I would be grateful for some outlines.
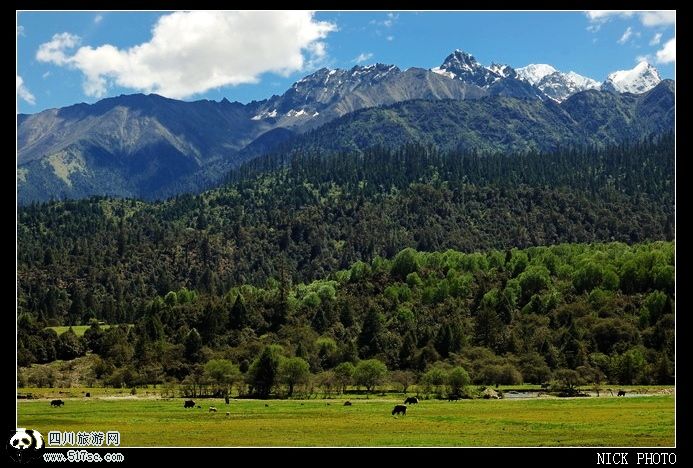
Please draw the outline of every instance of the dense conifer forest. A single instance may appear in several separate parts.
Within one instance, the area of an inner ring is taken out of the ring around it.
[[[568,371],[589,382],[673,383],[674,339],[674,139],[671,135],[630,145],[511,154],[446,151],[411,144],[398,150],[375,148],[356,154],[331,154],[307,149],[257,158],[230,174],[225,186],[197,195],[181,195],[158,203],[101,198],[27,205],[18,212],[18,359],[21,366],[94,353],[94,378],[108,385],[137,385],[170,381],[187,382],[212,374],[218,360],[228,360],[256,394],[270,393],[258,375],[281,360],[283,376],[308,372],[334,379],[350,365],[375,359],[394,372],[433,380],[435,372],[464,367],[473,383],[541,383]],[[92,324],[82,338],[69,331],[59,335],[47,326]],[[97,322],[132,325],[101,327]]]

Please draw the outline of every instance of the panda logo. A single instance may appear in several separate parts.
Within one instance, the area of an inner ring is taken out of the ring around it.
[[[15,432],[10,437],[6,445],[6,450],[11,460],[17,463],[25,463],[30,462],[40,456],[44,447],[44,443],[42,435],[38,431],[22,428],[17,428]]]
[[[38,431],[22,428],[17,428],[15,433],[11,438],[9,442],[11,446],[18,450],[35,449],[41,449],[43,446],[43,440],[42,436]]]

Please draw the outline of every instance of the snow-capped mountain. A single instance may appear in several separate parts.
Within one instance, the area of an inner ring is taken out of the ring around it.
[[[628,70],[621,70],[611,73],[604,82],[601,87],[602,90],[616,92],[627,92],[636,94],[640,94],[650,90],[662,81],[657,69],[643,60],[632,69]]]
[[[536,85],[545,94],[556,101],[561,102],[577,92],[584,91],[588,89],[598,89],[600,85],[597,81],[573,72],[564,73],[557,71],[543,77]]]
[[[598,81],[571,71],[564,75],[577,86],[584,90],[585,89],[597,89],[600,85]]]
[[[490,67],[488,67],[489,70],[503,78],[517,78],[517,71],[508,65],[492,63]]]
[[[546,64],[532,64],[516,69],[518,79],[529,82],[531,84],[536,85],[546,76],[559,71],[550,65]]]
[[[431,68],[431,71],[451,78],[456,79],[482,87],[487,87],[500,79],[505,78],[500,72],[483,66],[477,61],[475,57],[457,48],[453,53],[448,56],[440,67]],[[496,65],[496,69],[499,70],[503,65]]]
[[[545,94],[556,101],[561,102],[573,94],[589,89],[598,89],[600,85],[597,81],[579,74],[572,71],[566,73],[559,71],[552,66],[547,64],[531,64],[516,70],[518,78],[534,85],[538,88]]]
[[[537,88],[531,84],[518,79],[516,71],[508,65],[493,63],[488,67],[481,65],[474,56],[457,48],[453,53],[446,57],[442,65],[431,69],[433,72],[454,80],[477,86],[487,91],[490,96],[498,95],[523,99],[536,99],[543,100],[547,97]]]
[[[253,113],[251,120],[257,122],[262,131],[280,127],[304,131],[322,124],[342,115],[362,108],[385,105],[412,99],[475,99],[489,94],[487,91],[473,84],[450,79],[420,68],[412,68],[402,71],[396,66],[377,63],[365,66],[356,66],[350,69],[333,69],[323,68],[297,81],[282,95],[272,97],[268,100],[252,103]]]
[[[355,66],[349,70],[341,69],[330,69],[324,68],[295,82],[292,86],[282,97],[281,103],[277,103],[278,111],[286,113],[292,110],[300,111],[301,106],[308,102],[316,104],[325,104],[334,100],[335,96],[340,96],[354,92],[358,87],[372,86],[389,78],[395,77],[401,73],[400,69],[394,65],[386,65],[378,63],[365,66]]]

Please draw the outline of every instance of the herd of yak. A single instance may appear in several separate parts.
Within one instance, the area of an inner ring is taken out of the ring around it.
[[[404,404],[399,404],[394,407],[391,414],[393,415],[406,415],[407,407],[406,405],[419,403],[418,397],[407,397],[404,402]],[[196,405],[195,401],[191,400],[185,400],[184,404],[184,408],[193,408],[197,407],[199,409],[203,408],[199,405]],[[51,407],[59,407],[64,405],[64,401],[59,399],[51,400]],[[617,396],[625,396],[626,392],[622,390],[618,390]],[[217,412],[216,407],[210,405],[209,410],[211,412]],[[343,406],[352,406],[351,401],[346,401]],[[229,400],[227,396],[226,402],[228,405]],[[230,416],[229,411],[225,415]],[[90,396],[88,393],[86,396]]]

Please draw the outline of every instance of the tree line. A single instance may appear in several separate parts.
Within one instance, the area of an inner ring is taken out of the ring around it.
[[[552,380],[629,384],[670,384],[674,377],[674,243],[661,241],[649,243],[572,244],[466,253],[457,251],[421,252],[407,247],[390,259],[376,257],[370,262],[359,261],[320,280],[290,285],[287,281],[271,281],[262,287],[246,284],[212,295],[182,288],[146,301],[134,326],[101,327],[96,320],[81,338],[69,331],[57,336],[44,319],[21,312],[18,325],[18,362],[21,367],[91,354],[89,370],[94,382],[115,387],[178,383],[196,392],[211,385],[242,385],[241,393],[265,397],[275,393],[281,384],[285,395],[310,382],[321,381],[326,386],[357,384],[370,390],[386,378],[429,386],[434,393],[451,392],[451,380],[481,384],[541,383]]]

